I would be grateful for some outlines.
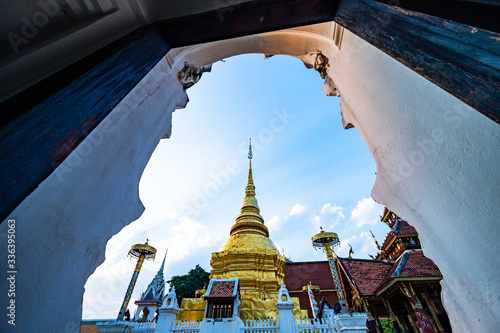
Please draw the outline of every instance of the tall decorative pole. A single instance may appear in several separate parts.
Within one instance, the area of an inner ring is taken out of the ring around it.
[[[145,259],[150,260],[154,260],[155,256],[157,250],[153,247],[148,244],[148,240],[146,240],[145,244],[136,244],[132,246],[128,254],[132,258],[137,258],[138,260],[133,274],[120,309],[117,319],[117,321],[123,320],[125,313],[133,291],[140,271],[143,263]]]
[[[339,245],[339,239],[337,234],[332,232],[325,232],[320,226],[321,232],[313,236],[312,239],[313,247],[316,249],[322,249],[326,254],[329,263],[330,269],[335,285],[342,313],[348,313],[348,309],[347,305],[343,291],[339,273],[336,266],[336,260],[338,260],[333,248]]]

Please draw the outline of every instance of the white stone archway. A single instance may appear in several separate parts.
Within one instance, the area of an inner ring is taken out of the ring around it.
[[[347,31],[334,41],[334,23],[303,27],[171,50],[49,177],[9,215],[18,221],[16,231],[23,240],[23,246],[18,248],[18,257],[24,268],[17,276],[17,283],[26,287],[20,288],[16,299],[19,303],[17,328],[21,331],[35,331],[41,321],[49,332],[78,331],[83,287],[88,277],[103,260],[106,241],[123,227],[140,216],[144,209],[138,197],[138,184],[143,171],[159,140],[170,135],[171,112],[187,103],[187,96],[177,77],[184,66],[201,67],[231,56],[246,53],[281,54],[294,56],[322,72],[326,79],[325,93],[340,95],[344,127],[355,126],[377,162],[377,178],[372,194],[373,198],[413,224],[418,231],[426,255],[435,261],[443,273],[443,299],[454,330],[458,332],[490,332],[499,330],[499,283],[500,267],[497,263],[500,207],[497,197],[500,180],[498,171],[500,126],[392,58]],[[6,232],[7,223],[1,223],[0,233]],[[0,327],[7,327],[4,320]]]

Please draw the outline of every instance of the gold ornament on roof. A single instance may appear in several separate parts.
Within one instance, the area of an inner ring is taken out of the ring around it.
[[[157,250],[153,247],[149,245],[148,244],[148,238],[145,243],[146,244],[136,244],[132,246],[128,254],[128,256],[132,257],[133,258],[138,258],[142,255],[144,255],[146,260],[154,260],[155,258],[156,252]]]
[[[313,247],[318,248],[323,248],[324,244],[328,244],[332,247],[334,247],[340,244],[340,242],[337,234],[333,232],[327,232],[323,231],[322,227],[320,227],[321,232],[317,234],[312,237],[312,239]]]

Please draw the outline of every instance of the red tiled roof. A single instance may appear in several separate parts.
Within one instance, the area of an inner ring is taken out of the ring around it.
[[[411,251],[402,271],[400,277],[441,277],[442,275],[437,267],[432,260],[424,256],[423,251]]]
[[[330,304],[334,304],[338,302],[338,298],[335,290],[335,286],[331,274],[328,262],[326,261],[317,261],[315,262],[286,263],[285,268],[285,283],[291,297],[295,297],[299,298],[300,309],[307,310],[310,317],[314,316],[312,310],[308,294],[302,291],[302,287],[307,285],[309,282],[320,287],[321,292],[313,295],[318,305],[324,297]]]
[[[317,261],[315,262],[307,262],[286,264],[285,269],[285,281],[286,287],[289,291],[294,290],[302,290],[302,287],[310,283],[319,286],[321,290],[328,289],[336,289],[331,275],[329,265],[327,261]]]
[[[235,285],[235,281],[214,281],[211,287],[210,294],[207,296],[210,298],[222,298],[233,297],[233,294]]]
[[[387,274],[391,269],[392,264],[388,262],[359,259],[339,258],[344,269],[348,274],[349,278],[355,285],[361,294],[361,296],[366,296],[373,295],[380,285],[385,281]]]
[[[415,250],[410,252],[399,277],[405,277],[403,278],[414,277],[442,277],[442,275],[437,267],[430,258],[425,257],[422,250]],[[394,263],[391,269],[387,274],[386,278],[381,285],[385,284],[391,280],[393,275],[402,259],[404,255],[401,255]]]
[[[416,229],[407,222],[403,220],[400,227],[400,231],[399,231],[398,235],[403,236],[401,235],[412,234],[417,234],[417,233]]]

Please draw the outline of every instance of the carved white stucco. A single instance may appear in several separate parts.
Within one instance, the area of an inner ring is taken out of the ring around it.
[[[375,200],[387,206],[417,228],[426,255],[435,261],[443,273],[443,300],[455,332],[487,332],[500,331],[498,246],[500,206],[497,193],[500,187],[499,156],[500,126],[390,57],[345,30],[340,51],[332,42],[333,24],[317,25],[205,44],[171,51],[82,143],[9,217],[19,221],[17,232],[23,240],[23,246],[19,248],[18,257],[23,263],[23,271],[18,273],[18,283],[31,287],[21,289],[17,299],[23,306],[19,314],[21,331],[36,331],[41,321],[50,332],[75,331],[79,320],[83,287],[88,277],[102,260],[107,240],[124,226],[137,218],[143,210],[137,194],[138,183],[145,166],[161,137],[169,132],[172,112],[176,106],[187,103],[187,97],[176,75],[185,65],[201,67],[231,56],[244,53],[283,54],[294,56],[313,66],[318,51],[329,59],[325,89],[328,95],[340,94],[344,127],[355,125],[376,160],[378,169],[376,183],[372,193]],[[7,223],[1,223],[0,233],[4,234]],[[104,140],[96,140],[100,132]],[[3,284],[0,293],[6,293]],[[0,330],[6,326],[2,320]]]

